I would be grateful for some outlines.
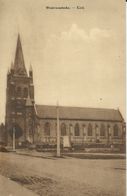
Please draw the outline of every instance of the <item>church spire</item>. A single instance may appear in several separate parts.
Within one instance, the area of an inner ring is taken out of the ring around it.
[[[31,64],[30,65],[29,71],[29,75],[32,79],[33,77],[33,70]]]
[[[23,54],[21,42],[19,33],[18,35],[17,44],[15,56],[14,67],[14,73],[17,75],[22,75],[27,76],[27,72],[26,71],[24,59]]]

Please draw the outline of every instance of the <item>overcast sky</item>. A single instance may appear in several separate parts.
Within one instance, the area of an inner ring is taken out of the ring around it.
[[[0,122],[4,121],[5,113],[6,85],[6,74],[9,67],[14,58],[16,46],[17,34],[20,33],[26,67],[28,71],[31,62],[34,73],[35,95],[36,104],[46,104],[54,105],[59,100],[60,105],[90,107],[113,108],[119,108],[123,115],[125,116],[125,24],[124,0],[85,0],[81,1],[75,0],[25,0],[0,0],[0,76]],[[78,9],[61,10],[55,9],[46,9],[46,6],[68,6],[72,7],[79,6],[84,6],[85,9],[78,10]]]

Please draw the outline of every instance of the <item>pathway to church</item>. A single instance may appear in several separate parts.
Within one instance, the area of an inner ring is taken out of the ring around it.
[[[6,179],[14,182],[41,196],[125,196],[125,168],[126,164],[124,159],[110,160],[90,160],[86,159],[66,158],[40,158],[21,155],[10,153],[0,153],[0,175],[6,176]]]

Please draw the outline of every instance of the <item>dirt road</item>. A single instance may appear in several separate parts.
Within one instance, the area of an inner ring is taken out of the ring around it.
[[[39,158],[25,156],[8,153],[0,153],[0,174],[7,177],[25,187],[31,190],[39,195],[48,196],[92,196],[125,196],[125,160],[91,160],[71,158]]]

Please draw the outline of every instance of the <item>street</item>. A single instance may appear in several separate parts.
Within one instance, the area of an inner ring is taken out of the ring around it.
[[[22,155],[18,155],[14,153],[0,153],[0,175],[4,176],[26,188],[39,195],[48,196],[69,196],[67,195],[74,196],[125,196],[125,168],[126,166],[125,159],[107,160],[100,160],[78,159],[69,157],[59,158],[52,157],[48,158],[41,158],[33,157]]]

